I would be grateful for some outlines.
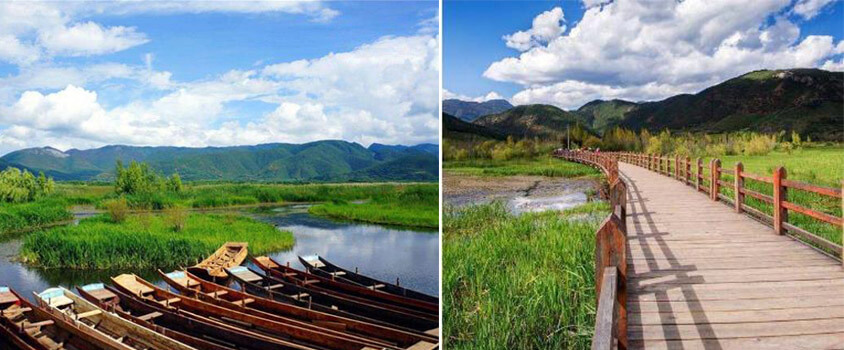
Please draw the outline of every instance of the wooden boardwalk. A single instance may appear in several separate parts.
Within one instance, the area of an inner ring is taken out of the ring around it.
[[[628,185],[627,218],[628,244],[627,293],[628,333],[630,348],[663,349],[844,349],[844,269],[838,261],[788,237],[774,234],[772,229],[722,203],[711,201],[707,195],[677,181],[634,165],[619,163],[620,176]]]

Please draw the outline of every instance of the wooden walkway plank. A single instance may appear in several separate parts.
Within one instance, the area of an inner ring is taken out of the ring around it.
[[[774,234],[773,229],[750,218],[678,181],[629,164],[619,163],[619,170],[628,187],[627,215],[628,241],[628,335],[632,349],[844,349],[844,270],[839,262],[787,237]]]

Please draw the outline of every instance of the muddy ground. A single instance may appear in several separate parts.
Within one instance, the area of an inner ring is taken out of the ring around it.
[[[488,203],[497,200],[505,201],[511,212],[518,213],[530,211],[555,210],[563,210],[587,202],[600,184],[595,179],[583,178],[572,179],[537,176],[523,176],[493,177],[466,175],[445,171],[443,181],[443,199],[445,204],[459,207],[468,205]]]

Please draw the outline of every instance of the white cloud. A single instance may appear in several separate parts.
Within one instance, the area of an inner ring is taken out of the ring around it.
[[[793,9],[793,12],[801,16],[806,19],[810,19],[816,16],[824,7],[838,0],[798,0]]]
[[[58,56],[84,56],[110,54],[149,42],[145,34],[133,27],[117,26],[107,26],[85,19],[95,15],[123,15],[143,13],[163,13],[167,14],[219,12],[232,13],[254,13],[277,12],[308,16],[317,22],[327,22],[339,15],[338,11],[327,7],[323,1],[148,1],[131,0],[114,2],[100,1],[74,1],[52,2],[8,1],[0,2],[0,61],[24,66]]]
[[[491,64],[484,73],[485,77],[498,81],[513,82],[524,86],[524,90],[513,97],[516,103],[544,102],[569,107],[586,103],[599,92],[634,100],[659,99],[681,92],[695,92],[714,83],[757,69],[769,69],[823,66],[841,47],[841,41],[835,43],[831,36],[811,35],[800,40],[800,27],[778,14],[792,7],[791,0],[762,0],[747,2],[720,0],[653,1],[649,0],[631,0],[606,3],[584,2],[587,8],[581,20],[568,31],[552,37],[544,36],[544,41],[506,36],[506,45],[526,50],[517,56],[505,58]],[[546,12],[539,15],[528,32],[532,38],[539,17],[552,17]]]
[[[484,95],[473,97],[465,95],[459,94],[454,93],[446,89],[443,89],[443,99],[456,99],[464,101],[484,102],[486,101],[498,99],[507,99],[494,91],[491,91]]]
[[[406,37],[386,37],[348,52],[332,53],[320,58],[267,65],[256,70],[233,70],[213,78],[188,82],[173,81],[170,72],[153,71],[150,59],[137,66],[105,64],[84,69],[52,67],[48,69],[35,69],[22,73],[26,75],[0,81],[21,88],[39,80],[39,90],[48,84],[54,92],[46,93],[30,88],[0,109],[0,124],[8,127],[0,132],[0,154],[17,148],[50,145],[61,149],[93,147],[116,143],[138,145],[218,146],[275,142],[304,142],[325,139],[343,139],[367,145],[374,142],[411,144],[437,141],[438,115],[439,44],[435,36],[418,35]],[[95,90],[73,83],[59,87],[61,83],[75,80],[85,82],[107,80],[115,77],[128,78],[159,89],[163,93],[152,99],[137,99],[123,105],[108,107]],[[236,101],[275,104],[275,109],[249,121],[229,121],[231,113],[228,104]]]
[[[143,44],[149,41],[143,33],[136,32],[136,28],[130,27],[117,26],[104,28],[93,22],[76,23],[69,27],[54,28],[41,31],[38,42],[47,50],[55,55],[79,56],[100,55],[124,50],[128,48]]]
[[[519,31],[510,35],[506,35],[502,38],[506,41],[507,46],[521,51],[525,51],[537,46],[543,45],[562,34],[567,27],[561,23],[564,22],[564,13],[560,7],[556,7],[551,10],[546,11],[534,18],[531,28],[525,31]]]
[[[38,48],[21,42],[14,36],[10,35],[4,35],[0,34],[0,61],[4,61],[22,65],[27,65],[37,60],[40,56],[40,52]]]

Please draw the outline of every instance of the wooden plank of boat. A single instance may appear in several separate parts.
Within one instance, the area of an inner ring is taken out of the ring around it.
[[[205,277],[218,278],[229,278],[224,269],[228,268],[238,266],[245,260],[248,254],[248,243],[244,242],[227,242],[206,259],[190,268],[188,270],[197,275]]]
[[[226,305],[230,308],[239,308],[238,300],[249,299],[255,300],[244,308],[248,313],[269,318],[280,316],[279,321],[290,319],[305,323],[303,326],[315,325],[319,328],[328,328],[353,337],[361,337],[366,340],[376,340],[381,345],[392,347],[398,346],[403,348],[423,340],[431,340],[430,337],[424,337],[417,334],[358,320],[343,317],[293,305],[281,303],[268,299],[255,296],[205,280],[186,272],[187,279],[192,280],[199,284],[199,288],[188,288],[188,282],[175,282],[181,277],[182,273],[176,272],[163,275],[163,279],[169,283],[176,283],[179,290],[188,289],[184,293],[194,292],[203,301],[220,305]],[[240,266],[228,270],[229,275],[235,275],[244,276],[243,270],[249,271],[246,267]]]
[[[75,321],[64,316],[54,314],[49,310],[33,304],[8,287],[0,287],[0,292],[4,301],[0,306],[0,334],[6,335],[14,344],[22,349],[49,350],[64,349],[68,346],[78,349],[128,350],[129,348],[86,327],[80,327]]]
[[[197,350],[192,347],[120,317],[115,314],[107,312],[90,302],[78,296],[66,289],[60,288],[50,288],[35,295],[49,307],[62,312],[71,318],[121,342],[132,348],[140,348],[153,350]]]
[[[297,310],[288,310],[297,307],[281,304],[282,308],[278,307],[274,302],[215,284],[201,279],[184,271],[176,271],[166,274],[159,271],[164,281],[178,290],[180,294],[196,298],[202,301],[269,320],[297,326],[309,330],[351,339],[377,347],[396,348],[395,344],[379,338],[366,337],[354,332],[349,332],[344,325],[336,323],[319,323],[308,317]],[[248,304],[243,302],[249,300]]]
[[[130,310],[123,306],[124,302],[117,292],[107,289],[101,282],[76,288],[81,297],[103,309],[110,311],[125,319],[198,349],[209,350],[236,350],[223,340],[215,343],[208,340],[196,337],[190,334],[193,327],[187,327],[182,316],[176,316],[162,308],[153,308],[147,305],[143,308]]]
[[[330,262],[326,259],[318,255],[310,255],[308,256],[299,256],[299,259],[302,263],[311,273],[342,282],[358,286],[366,287],[372,289],[377,289],[389,293],[430,303],[439,304],[439,298],[432,296],[394,284],[363,275],[341,267]]]
[[[378,299],[369,298],[333,288],[329,285],[325,284],[319,284],[320,280],[312,279],[310,283],[305,283],[311,275],[301,271],[285,266],[280,265],[271,259],[262,257],[263,258],[252,258],[253,263],[264,271],[272,278],[283,280],[296,285],[307,291],[320,292],[339,297],[356,301],[357,302],[375,305],[424,319],[435,321],[439,320],[438,314],[413,308],[406,305],[401,305]]]
[[[252,259],[260,266],[266,266],[271,268],[271,270],[281,273],[281,276],[287,279],[295,279],[306,285],[317,284],[324,288],[329,288],[336,292],[341,292],[350,295],[397,305],[412,309],[419,310],[434,315],[438,315],[439,309],[439,305],[435,303],[431,303],[388,293],[382,291],[335,281],[327,278],[302,271],[287,266],[283,266],[268,257],[259,257]]]
[[[154,291],[142,297],[143,300],[156,304],[165,305],[165,300],[177,299],[179,300],[175,306],[179,309],[198,314],[211,318],[221,320],[242,328],[260,332],[278,339],[288,341],[290,345],[297,345],[306,348],[312,346],[326,349],[345,350],[359,350],[367,345],[357,340],[307,329],[294,325],[271,320],[212,304],[190,297],[175,294],[160,288],[134,275],[123,275],[113,279],[116,285],[143,285]],[[125,283],[130,278],[135,282]],[[129,293],[138,294],[130,289]]]
[[[159,322],[165,322],[167,326],[218,344],[223,344],[241,350],[265,350],[288,349],[283,345],[287,343],[277,339],[251,331],[238,328],[216,320],[181,310],[177,309],[168,309],[156,303],[149,303],[135,295],[129,294],[117,287],[106,286],[107,290],[117,295],[117,300],[108,303],[115,305],[111,309],[120,308],[129,313],[145,315],[155,312],[161,313],[163,315],[154,319]]]
[[[242,269],[235,272],[229,269],[229,274],[237,281],[246,292],[254,295],[323,312],[403,330],[424,336],[424,331],[438,326],[438,320],[432,317],[428,318],[422,317],[365,301],[353,300],[342,295],[335,295],[302,287],[274,277],[259,274],[248,268]]]

